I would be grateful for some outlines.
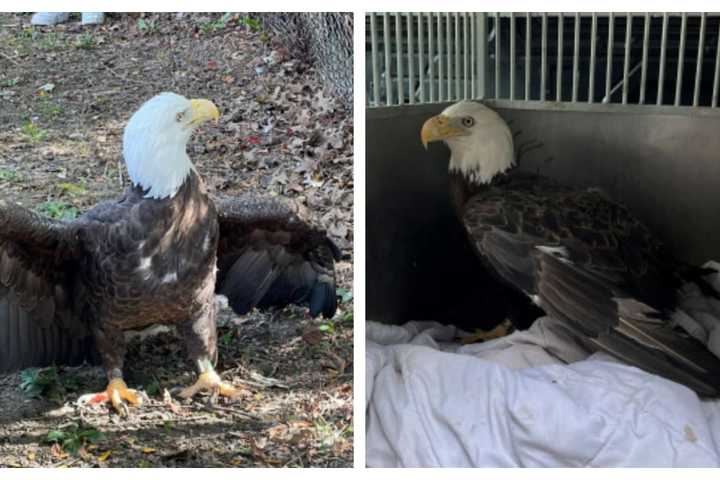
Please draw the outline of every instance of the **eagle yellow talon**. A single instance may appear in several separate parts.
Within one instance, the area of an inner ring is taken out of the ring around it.
[[[142,398],[135,389],[128,389],[123,379],[117,378],[110,381],[105,391],[83,395],[78,399],[78,403],[83,404],[90,404],[94,405],[107,402],[111,403],[116,411],[122,416],[126,416],[128,412],[126,402],[134,406],[138,406],[142,404]]]
[[[238,396],[239,392],[238,390],[229,384],[223,382],[217,373],[213,371],[207,371],[199,375],[198,380],[192,385],[182,390],[178,395],[182,398],[188,399],[192,397],[201,391],[217,391],[219,395],[231,398]]]
[[[513,331],[513,326],[507,319],[489,331],[478,330],[472,335],[460,338],[463,344],[472,344],[504,337]]]

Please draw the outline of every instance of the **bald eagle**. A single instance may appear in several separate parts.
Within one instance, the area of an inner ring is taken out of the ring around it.
[[[594,349],[607,352],[631,364],[686,385],[704,396],[720,395],[720,360],[702,343],[676,327],[672,318],[678,307],[678,288],[692,281],[708,296],[719,296],[705,280],[706,270],[685,265],[673,258],[659,240],[622,205],[612,201],[596,190],[578,189],[558,184],[548,178],[514,171],[515,158],[511,131],[499,115],[478,102],[462,101],[447,108],[440,114],[427,120],[421,128],[421,141],[427,147],[428,142],[445,141],[450,149],[449,169],[452,201],[471,243],[485,265],[501,281],[523,292],[548,314],[566,323],[580,341]]]
[[[141,404],[141,397],[123,382],[124,331],[156,324],[175,324],[199,375],[196,383],[180,392],[181,397],[190,397],[200,390],[213,389],[226,396],[236,395],[233,386],[223,383],[213,367],[217,354],[214,294],[226,295],[233,310],[240,315],[255,307],[309,305],[310,315],[332,317],[336,309],[334,263],[341,253],[324,231],[310,224],[298,204],[278,199],[252,196],[211,198],[186,151],[186,144],[197,126],[220,115],[217,106],[205,99],[187,99],[174,93],[162,93],[145,102],[131,117],[123,135],[123,154],[132,184],[120,200],[103,202],[73,221],[53,220],[0,199],[0,372],[52,364],[77,364],[98,355],[109,380],[105,391],[80,397],[82,402],[110,402],[119,413],[127,413],[127,404]]]

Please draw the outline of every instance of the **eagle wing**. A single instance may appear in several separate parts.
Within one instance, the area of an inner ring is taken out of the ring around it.
[[[565,322],[591,345],[644,369],[687,385],[703,395],[720,395],[720,360],[699,341],[674,327],[669,320],[669,314],[676,306],[676,292],[683,280],[679,273],[679,265],[669,257],[658,240],[622,206],[610,201],[598,192],[563,187],[541,177],[518,176],[472,196],[463,210],[463,223],[475,247],[487,264],[506,282],[530,295],[548,314]]]
[[[228,297],[230,305],[237,314],[244,314],[253,308],[283,307],[289,304],[308,305],[312,316],[322,315],[328,319],[334,315],[337,306],[334,262],[340,258],[339,250],[322,229],[314,227],[307,219],[300,205],[288,199],[247,195],[238,197],[219,197],[214,199],[218,213],[220,232],[218,247],[218,276],[215,291]]]
[[[17,205],[0,200],[0,372],[35,366],[44,366],[52,364],[79,364],[93,351],[90,333],[74,308],[73,289],[74,279],[77,274],[77,260],[81,254],[81,242],[74,224],[50,219]]]

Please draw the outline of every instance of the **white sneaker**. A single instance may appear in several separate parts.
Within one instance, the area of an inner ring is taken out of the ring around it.
[[[50,26],[66,22],[69,18],[69,13],[63,12],[38,12],[33,15],[31,21],[31,25],[39,25]]]
[[[82,25],[89,25],[102,24],[104,20],[104,12],[82,12]]]

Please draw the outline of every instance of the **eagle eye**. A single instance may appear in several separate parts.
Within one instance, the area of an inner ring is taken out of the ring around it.
[[[184,111],[176,114],[176,120],[177,122],[181,122],[183,120],[185,113]]]
[[[473,126],[475,122],[473,117],[469,116],[467,116],[462,118],[462,123],[464,126],[469,128]]]

